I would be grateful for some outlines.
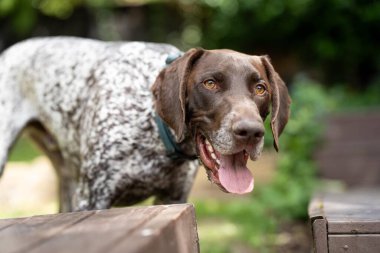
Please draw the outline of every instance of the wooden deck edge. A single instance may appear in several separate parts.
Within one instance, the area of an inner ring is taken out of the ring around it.
[[[133,245],[128,245],[121,243],[111,250],[110,253],[119,253],[124,252],[127,247],[129,253],[143,253],[147,252],[164,253],[199,253],[199,242],[195,217],[195,211],[193,205],[189,204],[180,204],[178,205],[163,206],[166,208],[150,220],[137,230],[130,235],[129,242],[134,241]],[[147,241],[146,238],[150,238]]]
[[[313,253],[328,253],[328,241],[327,226],[327,222],[324,217],[323,204],[323,193],[316,193],[309,204],[308,208],[308,212],[311,226],[313,241]]]
[[[309,204],[308,209],[308,211],[309,217],[312,223],[315,219],[320,219],[324,217],[324,213],[323,208],[324,208],[323,203],[323,197],[322,193],[317,193],[317,195],[316,193]]]
[[[313,242],[313,247],[314,253],[328,253],[328,240],[327,227],[327,223],[325,219],[323,218],[315,218],[315,219],[311,221],[312,226],[312,234],[314,239]]]

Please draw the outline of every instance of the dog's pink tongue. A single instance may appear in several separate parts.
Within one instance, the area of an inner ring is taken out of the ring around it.
[[[246,160],[244,157],[244,152],[239,153],[234,155],[220,155],[220,167],[218,171],[219,177],[220,182],[222,185],[228,192],[238,194],[250,193],[253,189],[254,183],[253,177],[246,165]]]

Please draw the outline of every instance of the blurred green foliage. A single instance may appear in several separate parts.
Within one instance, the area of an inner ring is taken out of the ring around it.
[[[362,109],[369,110],[379,110],[380,100],[380,79],[370,85],[366,88],[358,89],[353,89],[342,84],[332,87],[330,92],[334,97],[335,102],[337,111],[351,111],[364,110]]]
[[[288,1],[276,0],[227,0],[181,0],[186,17],[182,35],[183,40],[189,47],[201,45],[207,48],[231,48],[250,53],[265,53],[269,52],[274,55],[289,56],[295,57],[302,64],[304,69],[314,72],[321,81],[330,83],[341,82],[363,86],[372,83],[380,75],[380,48],[378,44],[380,36],[380,1],[338,0],[292,0]]]
[[[289,57],[296,61],[297,67],[312,74],[324,84],[344,83],[359,86],[367,86],[380,77],[380,48],[378,44],[380,36],[380,2],[369,0],[291,0],[287,1],[277,0],[90,0],[1,0],[0,5],[0,17],[11,19],[12,31],[25,36],[30,35],[38,22],[38,14],[68,20],[78,8],[86,9],[95,18],[86,25],[102,30],[103,23],[113,23],[118,9],[135,6],[145,6],[144,11],[146,18],[146,40],[168,42],[176,45],[183,49],[196,46],[208,48],[229,48],[249,53],[269,53],[280,58]],[[108,40],[122,38],[106,31],[99,31],[95,33],[102,39]],[[125,30],[129,26],[125,23]],[[169,8],[170,13],[165,12]]]
[[[316,169],[312,157],[318,147],[321,134],[324,128],[323,121],[324,117],[335,105],[334,100],[321,85],[307,79],[302,78],[296,81],[292,91],[292,95],[291,117],[280,142],[281,147],[280,156],[277,167],[278,172],[271,186],[263,188],[261,194],[261,199],[267,207],[273,208],[273,211],[282,217],[295,218],[307,218],[307,205],[310,199],[310,196],[315,185],[315,175]]]

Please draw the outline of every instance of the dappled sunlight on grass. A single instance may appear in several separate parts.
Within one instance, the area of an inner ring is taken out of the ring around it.
[[[11,218],[36,215],[45,214],[57,213],[58,209],[57,192],[57,179],[54,171],[50,163],[46,157],[39,157],[30,162],[9,162],[6,167],[3,175],[0,181],[0,218]]]
[[[34,207],[21,207],[11,208],[3,210],[0,210],[0,219],[7,218],[13,218],[26,217],[38,215],[51,214],[57,213],[58,207],[58,203],[56,202],[49,202],[47,203],[41,203],[41,204],[38,208]]]
[[[209,218],[211,219],[200,219],[198,222],[198,231],[200,240],[200,244],[201,252],[220,253],[224,252],[228,252],[227,249],[231,246],[232,242],[237,239],[239,235],[238,231],[238,227],[233,223],[225,219],[215,219]]]

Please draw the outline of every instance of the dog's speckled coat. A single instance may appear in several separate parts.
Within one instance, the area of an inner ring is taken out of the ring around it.
[[[190,190],[197,168],[197,162],[189,161],[175,162],[166,157],[165,149],[159,136],[154,118],[154,106],[150,87],[154,82],[160,70],[164,68],[168,54],[179,53],[178,49],[168,45],[136,42],[124,43],[103,42],[92,40],[61,37],[55,38],[33,39],[13,45],[0,56],[0,175],[5,164],[10,147],[25,126],[33,126],[35,122],[43,122],[43,131],[48,134],[42,142],[48,153],[59,149],[63,157],[62,161],[54,163],[61,178],[61,211],[109,208],[112,204],[131,204],[154,195],[158,201],[168,203],[185,201]]]

